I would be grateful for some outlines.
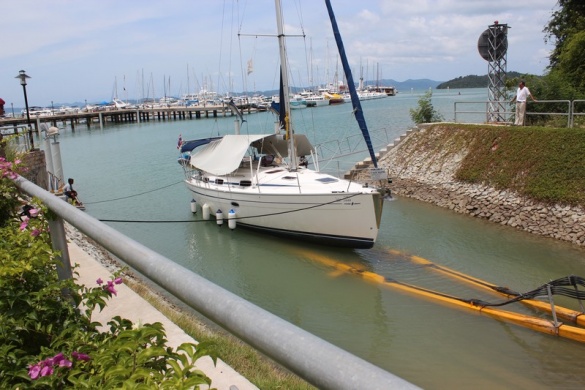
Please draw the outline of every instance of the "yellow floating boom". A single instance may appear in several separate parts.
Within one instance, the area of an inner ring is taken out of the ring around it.
[[[434,263],[428,260],[418,256],[405,254],[391,249],[388,252],[394,255],[399,255],[407,257],[412,261],[418,264],[424,265],[431,269],[459,280],[467,282],[479,287],[492,291],[509,298],[513,298],[519,296],[510,290],[462,273]],[[555,306],[555,313],[558,318],[575,323],[581,326],[585,326],[585,314],[581,312],[559,306]],[[525,299],[519,302],[547,313],[552,313],[551,304],[533,299]]]
[[[347,264],[341,263],[332,258],[306,250],[297,249],[297,253],[307,258],[333,268],[339,271],[360,276],[365,280],[390,287],[400,291],[427,298],[431,300],[437,301],[464,308],[475,310],[494,318],[541,332],[562,337],[581,342],[585,342],[585,329],[567,325],[561,323],[557,326],[551,321],[540,318],[479,305],[470,300],[466,300],[447,295],[442,293],[396,281],[366,270],[362,270]],[[419,261],[425,260],[419,257]]]

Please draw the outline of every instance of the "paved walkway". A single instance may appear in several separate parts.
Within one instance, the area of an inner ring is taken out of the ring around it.
[[[117,297],[108,301],[106,308],[101,313],[94,313],[93,320],[105,324],[114,316],[119,315],[136,323],[152,323],[159,322],[163,324],[169,345],[175,348],[184,342],[197,343],[197,342],[145,300],[125,285],[116,285]],[[218,359],[215,367],[210,357],[203,357],[196,362],[196,366],[212,379],[212,387],[221,390],[257,390],[258,388],[222,361]],[[97,279],[109,280],[111,273],[98,261],[93,258],[74,243],[68,242],[70,260],[72,264],[79,264],[77,270],[79,274],[78,283],[91,287],[95,285]]]

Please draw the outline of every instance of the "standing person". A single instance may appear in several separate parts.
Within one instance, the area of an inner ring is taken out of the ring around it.
[[[516,102],[515,122],[514,125],[523,126],[525,117],[526,110],[527,98],[530,97],[532,101],[536,102],[536,100],[532,95],[529,90],[525,85],[525,81],[520,81],[519,86],[516,93],[516,96],[512,99],[511,103]]]

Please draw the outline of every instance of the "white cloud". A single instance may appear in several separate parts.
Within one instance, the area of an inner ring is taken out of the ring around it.
[[[206,82],[219,89],[227,89],[232,83],[237,91],[243,89],[241,64],[253,57],[255,69],[247,82],[249,88],[270,89],[278,86],[276,40],[262,36],[276,33],[272,0],[258,0],[234,2],[233,12],[229,1],[182,0],[129,2],[109,0],[51,1],[20,0],[3,4],[0,20],[4,37],[0,58],[0,98],[22,106],[22,90],[14,76],[24,68],[32,78],[29,83],[31,105],[47,105],[50,101],[61,102],[110,100],[115,78],[120,86],[123,77],[135,98],[142,87],[142,76],[162,95],[163,79],[171,78],[171,94],[186,92],[188,76],[191,91],[196,81],[201,85]],[[543,29],[557,0],[478,1],[456,0],[334,0],[333,5],[354,74],[359,71],[360,62],[371,78],[377,66],[385,77],[401,81],[411,78],[449,79],[468,74],[486,74],[487,65],[477,52],[477,41],[481,33],[496,20],[510,25],[509,38],[508,70],[541,74],[548,64],[547,56],[552,47],[544,44]],[[314,81],[325,82],[326,74],[331,78],[338,66],[335,45],[324,4],[311,0],[301,0],[300,4],[284,1],[286,33],[292,35],[306,34],[306,39],[291,37],[288,41],[290,58],[296,83],[307,83],[309,78],[308,64],[312,61]],[[255,38],[243,34],[259,34]]]

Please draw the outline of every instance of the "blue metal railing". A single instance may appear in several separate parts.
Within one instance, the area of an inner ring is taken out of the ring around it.
[[[70,277],[69,258],[63,224],[65,220],[130,266],[177,298],[253,347],[315,386],[324,389],[412,389],[416,386],[289,323],[261,308],[218,286],[137,242],[65,202],[59,198],[20,176],[15,182],[22,191],[41,200],[56,216],[50,224],[54,248],[62,252],[63,268],[59,270],[61,277]]]

